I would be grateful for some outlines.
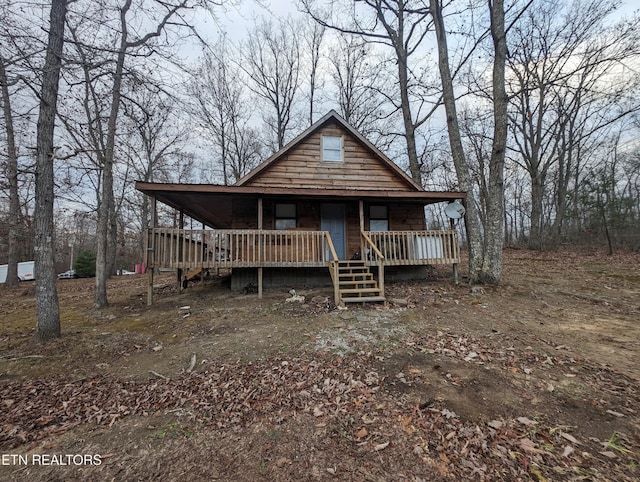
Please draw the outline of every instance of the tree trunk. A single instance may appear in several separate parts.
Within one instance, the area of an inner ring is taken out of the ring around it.
[[[544,182],[540,175],[536,175],[532,172],[531,178],[532,182],[531,189],[531,222],[528,248],[534,250],[538,250],[542,249],[542,208],[544,192]]]
[[[60,336],[60,322],[53,254],[53,234],[54,230],[53,215],[54,192],[53,143],[62,52],[63,52],[65,19],[67,11],[67,0],[52,0],[51,5],[48,43],[43,73],[37,131],[37,145],[35,199],[35,258],[37,322],[35,336],[37,340],[43,342]]]
[[[438,53],[438,63],[443,91],[443,100],[446,112],[447,127],[453,160],[460,188],[467,193],[465,223],[467,237],[469,248],[469,275],[471,284],[480,281],[483,255],[483,247],[481,229],[476,197],[473,187],[472,171],[465,157],[458,121],[452,77],[449,63],[447,39],[442,14],[440,0],[430,0],[430,7],[434,21],[434,27],[436,34]]]
[[[109,226],[114,204],[113,181],[113,170],[116,130],[121,98],[121,90],[127,47],[127,37],[128,33],[126,16],[133,0],[127,0],[120,11],[121,27],[122,28],[120,45],[118,50],[113,82],[111,106],[107,129],[107,136],[102,177],[102,194],[98,212],[96,272],[94,303],[95,308],[102,308],[108,305],[106,281],[109,275],[108,268],[108,252],[107,245],[109,241]]]
[[[508,121],[507,116],[508,98],[505,87],[505,66],[507,54],[507,50],[504,20],[504,7],[503,0],[494,0],[489,3],[491,22],[491,31],[494,47],[493,80],[493,99],[494,129],[490,165],[488,195],[486,212],[487,216],[485,227],[485,253],[480,281],[489,284],[496,284],[500,282],[502,269],[502,253],[504,242],[504,166]]]
[[[411,177],[422,187],[422,176],[420,166],[418,160],[415,136],[415,127],[412,116],[408,88],[408,75],[407,56],[406,51],[402,51],[396,48],[398,62],[398,70],[401,104],[404,126],[408,160]]]
[[[2,91],[3,108],[5,121],[5,128],[7,147],[7,178],[9,189],[8,254],[8,262],[5,284],[6,288],[15,287],[19,282],[17,266],[18,262],[18,221],[20,217],[20,210],[18,192],[18,164],[13,123],[13,114],[11,108],[11,100],[9,90],[9,80],[6,74],[4,59],[0,56],[0,84]]]

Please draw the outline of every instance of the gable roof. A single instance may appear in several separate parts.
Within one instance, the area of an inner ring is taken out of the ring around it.
[[[328,124],[335,123],[346,131],[377,161],[390,173],[392,177],[410,192],[423,191],[425,190],[383,153],[377,148],[344,119],[333,109],[303,132],[281,149],[268,158],[237,182],[234,186],[248,186],[257,181],[262,177],[266,175],[270,169],[280,162],[284,162],[288,154],[293,152],[307,139],[318,131],[324,126]]]

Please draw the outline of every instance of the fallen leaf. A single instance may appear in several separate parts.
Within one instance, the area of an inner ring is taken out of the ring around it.
[[[389,444],[389,442],[388,441],[383,443],[375,445],[374,448],[375,451],[379,451],[385,449]]]
[[[521,423],[527,426],[534,425],[538,424],[538,422],[530,419],[527,417],[518,417],[516,420]]]
[[[617,458],[617,456],[614,452],[610,451],[601,451],[600,454],[605,456],[611,459],[613,459]]]
[[[562,454],[563,457],[567,457],[571,455],[574,451],[573,447],[566,445]]]
[[[497,430],[501,428],[503,425],[504,424],[500,421],[498,420],[494,420],[489,422],[488,421],[488,426]]]
[[[518,445],[524,450],[528,452],[537,454],[541,454],[546,453],[542,450],[537,448],[535,443],[529,439],[528,438],[524,438],[520,440],[519,439]]]
[[[563,432],[561,432],[560,435],[567,440],[575,444],[580,444],[577,439],[570,434]]]
[[[356,437],[359,438],[367,437],[368,433],[367,429],[363,427],[356,433]]]
[[[611,410],[606,410],[606,413],[613,415],[617,417],[624,417],[624,414]]]

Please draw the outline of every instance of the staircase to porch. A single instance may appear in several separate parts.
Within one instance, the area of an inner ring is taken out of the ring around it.
[[[340,304],[359,302],[384,302],[383,290],[375,279],[369,268],[363,260],[342,260],[337,262],[337,277],[334,281]]]

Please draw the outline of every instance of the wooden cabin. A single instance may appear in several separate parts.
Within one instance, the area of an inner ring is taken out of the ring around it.
[[[203,224],[201,229],[151,227],[147,237],[145,262],[148,268],[175,268],[181,281],[190,270],[225,268],[232,270],[232,288],[240,288],[254,282],[261,297],[263,286],[294,286],[328,283],[333,285],[336,305],[352,302],[384,301],[384,278],[419,276],[425,265],[444,264],[458,265],[460,255],[456,230],[425,230],[424,206],[435,202],[449,202],[466,197],[464,192],[427,192],[336,113],[331,111],[278,152],[266,160],[234,185],[136,183],[136,188],[153,199],[154,213],[157,200],[180,211],[181,227],[185,215]],[[149,279],[148,303],[152,303],[153,269],[148,269]]]

